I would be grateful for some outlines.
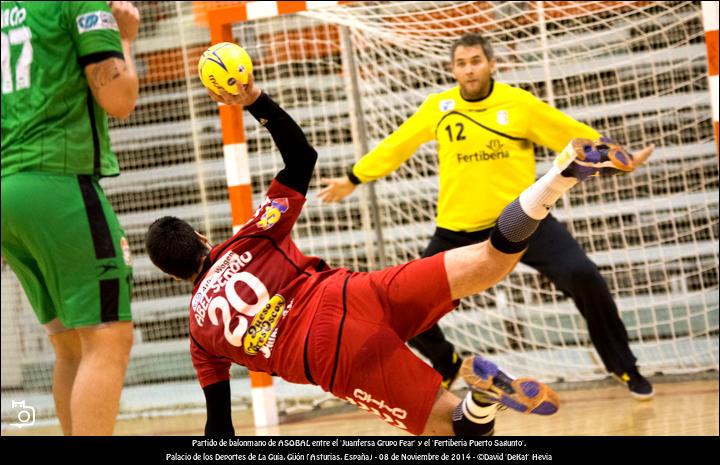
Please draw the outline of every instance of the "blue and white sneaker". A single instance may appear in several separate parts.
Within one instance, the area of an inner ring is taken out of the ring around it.
[[[553,165],[566,177],[573,177],[582,182],[591,177],[600,176],[610,176],[620,173],[633,171],[635,167],[632,155],[628,152],[617,142],[609,138],[601,138],[595,141],[587,139],[578,138],[572,140],[555,159]]]
[[[528,414],[549,415],[553,414],[559,409],[559,399],[557,393],[541,382],[528,378],[514,378],[500,370],[497,365],[477,355],[464,359],[460,372],[466,382],[472,391],[481,393],[483,398],[496,402],[511,409]]]

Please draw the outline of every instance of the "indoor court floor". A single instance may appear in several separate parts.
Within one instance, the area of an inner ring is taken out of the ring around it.
[[[670,382],[653,379],[656,392],[654,399],[647,401],[638,401],[631,398],[626,389],[618,383],[603,382],[597,387],[559,390],[561,405],[557,414],[547,417],[521,414],[513,411],[502,411],[498,413],[495,436],[573,436],[580,435],[603,436],[719,436],[719,386],[717,377],[704,380]],[[334,413],[312,412],[284,417],[280,426],[256,429],[252,424],[252,416],[250,411],[234,412],[236,436],[266,435],[283,436],[362,436],[407,435],[401,430],[391,427],[372,414],[344,406],[332,409]],[[115,435],[203,435],[204,415],[195,414],[118,420]],[[61,430],[57,424],[20,430],[3,430],[2,435],[59,435]]]

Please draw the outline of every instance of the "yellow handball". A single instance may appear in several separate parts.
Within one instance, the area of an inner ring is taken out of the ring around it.
[[[201,81],[206,88],[218,94],[220,86],[231,94],[237,94],[237,84],[247,84],[249,76],[253,69],[253,65],[250,56],[243,48],[236,44],[227,42],[223,42],[213,45],[202,54],[198,63],[198,72]]]

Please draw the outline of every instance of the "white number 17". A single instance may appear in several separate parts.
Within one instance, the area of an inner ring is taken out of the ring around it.
[[[11,93],[15,90],[25,89],[30,87],[30,66],[32,62],[33,54],[33,50],[31,42],[31,30],[27,27],[11,29],[8,34],[2,32],[2,94],[6,94]],[[11,64],[10,59],[10,46],[23,43],[22,49],[15,66],[15,89],[13,89]]]

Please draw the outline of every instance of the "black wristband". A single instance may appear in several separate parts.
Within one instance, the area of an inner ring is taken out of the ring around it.
[[[107,51],[103,52],[99,52],[93,53],[79,57],[78,60],[80,67],[84,69],[87,65],[92,64],[98,63],[112,57],[120,59],[124,61],[124,57],[123,53],[115,51]]]
[[[360,179],[356,177],[353,171],[353,166],[352,166],[347,170],[346,175],[350,181],[353,185],[358,185],[362,183]]]

